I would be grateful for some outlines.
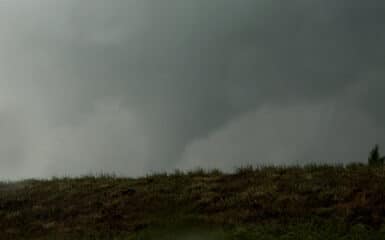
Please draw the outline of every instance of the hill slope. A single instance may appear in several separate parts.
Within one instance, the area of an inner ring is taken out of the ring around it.
[[[16,239],[20,238],[43,239],[47,236],[57,236],[51,239],[61,239],[65,236],[83,236],[100,235],[102,239],[111,239],[103,236],[120,236],[124,239],[148,232],[151,229],[166,229],[170,226],[185,226],[218,227],[218,229],[232,229],[239,234],[239,229],[273,229],[270,234],[276,234],[280,228],[283,235],[290,226],[296,226],[300,229],[309,229],[316,225],[314,232],[320,232],[322,228],[333,227],[332,233],[340,231],[341,236],[355,230],[351,226],[357,226],[363,231],[370,231],[372,234],[382,232],[385,221],[385,170],[381,168],[371,168],[361,165],[353,165],[349,167],[314,166],[285,168],[271,167],[258,169],[246,168],[240,169],[233,174],[223,174],[217,171],[208,172],[198,171],[186,173],[176,172],[172,174],[156,174],[136,179],[120,178],[109,176],[89,176],[78,178],[56,178],[49,180],[31,180],[9,183],[0,183],[0,231],[1,239]]]

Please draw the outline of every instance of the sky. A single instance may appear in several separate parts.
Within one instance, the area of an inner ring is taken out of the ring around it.
[[[182,1],[178,0],[65,0],[0,0],[0,177],[8,179],[77,175],[103,172],[131,176],[176,169],[217,168],[227,172],[244,165],[285,165],[319,163],[337,164],[366,161],[370,148],[377,143],[385,147],[385,13],[385,2],[381,0],[346,0],[334,1],[312,0],[209,0]]]

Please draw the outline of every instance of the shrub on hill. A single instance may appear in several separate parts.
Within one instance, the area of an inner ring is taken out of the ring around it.
[[[379,150],[379,146],[376,144],[374,148],[371,151],[369,156],[368,161],[369,166],[384,166],[385,156],[381,157],[380,154]]]

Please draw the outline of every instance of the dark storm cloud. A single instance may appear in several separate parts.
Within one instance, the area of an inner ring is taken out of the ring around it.
[[[221,148],[221,143],[233,139],[226,133],[246,131],[235,140],[247,147],[234,156],[250,160],[267,156],[259,152],[247,151],[257,143],[267,152],[271,147],[250,130],[266,126],[259,114],[269,114],[282,118],[277,124],[284,129],[297,127],[286,123],[285,118],[303,117],[300,121],[311,122],[309,129],[299,129],[280,145],[283,150],[290,142],[299,141],[310,128],[325,131],[334,124],[342,131],[351,132],[349,128],[338,127],[341,121],[348,121],[347,116],[362,116],[370,129],[369,139],[384,129],[384,113],[380,110],[384,101],[384,82],[385,2],[377,0],[361,1],[355,0],[334,2],[297,0],[291,1],[245,0],[237,2],[229,0],[195,1],[105,0],[87,1],[2,1],[1,34],[1,84],[4,109],[19,109],[2,113],[9,118],[19,119],[19,123],[8,122],[7,129],[26,127],[25,136],[8,133],[1,139],[19,151],[15,156],[8,147],[1,153],[15,165],[34,166],[34,174],[44,175],[66,171],[77,174],[87,171],[118,171],[132,175],[141,174],[152,169],[168,169],[188,162],[190,167],[201,163],[192,159],[206,148]],[[312,146],[304,145],[289,157],[288,161],[305,159],[307,151],[318,151],[325,140],[336,138],[332,133],[326,138],[314,133]],[[323,104],[333,109],[337,104],[340,112],[334,115],[337,120],[316,123],[317,110],[323,112]],[[237,164],[237,160],[224,160],[224,168]],[[359,147],[355,142],[348,144],[344,153],[350,148]],[[1,163],[8,166],[14,165],[9,160]],[[334,103],[343,99],[344,105]],[[225,151],[212,157],[221,157]]]

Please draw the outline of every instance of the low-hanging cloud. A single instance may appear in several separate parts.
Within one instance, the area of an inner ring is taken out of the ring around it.
[[[221,128],[211,133],[209,137],[194,142],[187,147],[178,166],[181,169],[192,169],[196,168],[221,169],[227,171],[231,171],[240,166],[255,165],[263,166],[268,165],[298,165],[319,163],[336,164],[346,164],[352,162],[365,162],[367,158],[367,150],[377,143],[385,143],[385,129],[366,113],[359,110],[352,103],[366,90],[360,83],[346,90],[341,96],[329,98],[322,103],[312,104],[305,103],[285,106],[279,105],[264,105],[253,111],[240,116]]]
[[[196,156],[219,158],[230,155],[217,165],[224,168],[230,168],[242,161],[253,163],[290,163],[298,161],[326,161],[350,153],[343,161],[360,160],[369,145],[376,141],[385,142],[379,135],[383,133],[385,115],[381,110],[384,94],[384,53],[385,2],[378,0],[346,0],[335,2],[294,0],[290,1],[245,0],[240,2],[224,0],[182,2],[175,0],[123,0],[49,1],[5,0],[0,3],[0,122],[0,175],[6,177],[49,176],[55,174],[80,174],[92,171],[104,171],[135,175],[178,167],[204,165]],[[338,105],[338,112],[327,111],[336,104],[330,99],[350,99]],[[265,142],[259,133],[245,134],[256,129],[271,137],[271,142]],[[265,155],[274,143],[282,154]],[[267,114],[279,119],[270,122],[264,118]],[[365,137],[359,145],[358,139],[363,133]],[[336,119],[331,121],[324,120],[325,116]],[[251,151],[253,147],[266,150]],[[273,130],[278,125],[283,131]]]

